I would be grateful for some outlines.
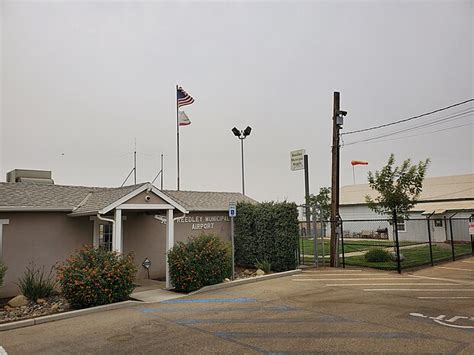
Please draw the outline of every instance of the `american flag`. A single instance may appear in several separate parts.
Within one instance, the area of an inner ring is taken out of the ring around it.
[[[194,101],[194,100],[187,92],[182,89],[182,87],[179,87],[177,90],[177,103],[178,107],[180,107],[192,104]]]

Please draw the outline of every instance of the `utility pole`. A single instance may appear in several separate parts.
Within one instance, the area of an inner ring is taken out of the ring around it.
[[[332,149],[332,170],[331,193],[331,229],[330,252],[330,266],[335,267],[339,266],[338,237],[339,224],[340,220],[339,211],[339,194],[340,160],[340,130],[343,124],[343,117],[348,113],[340,110],[340,92],[334,92],[333,101],[333,126]]]

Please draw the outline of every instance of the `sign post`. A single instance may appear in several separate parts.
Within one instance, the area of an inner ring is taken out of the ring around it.
[[[143,267],[147,270],[148,278],[149,280],[150,278],[149,270],[151,266],[151,261],[147,258],[146,257],[142,264]]]
[[[305,186],[305,204],[304,204],[306,219],[306,235],[311,236],[310,206],[309,205],[309,175],[308,156],[304,148],[299,150],[293,151],[290,152],[290,168],[292,171],[303,170],[304,168]],[[304,250],[304,241],[301,245],[301,252],[303,255],[303,265],[305,261]],[[298,240],[298,251],[300,243]],[[298,259],[299,260],[301,256],[299,254]],[[315,258],[317,257],[315,254]]]
[[[234,280],[235,276],[235,261],[234,240],[234,218],[236,215],[236,203],[234,202],[230,202],[229,205],[229,211],[228,209],[230,220],[231,218],[231,239],[232,259],[232,280]]]

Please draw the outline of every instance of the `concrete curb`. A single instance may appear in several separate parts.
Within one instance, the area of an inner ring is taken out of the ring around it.
[[[48,315],[43,316],[35,318],[17,321],[3,324],[0,324],[0,332],[8,330],[26,327],[55,321],[63,319],[73,318],[78,316],[110,310],[119,309],[138,305],[142,305],[144,303],[137,301],[124,301],[111,304],[93,307],[84,309],[76,310],[60,313]]]
[[[283,277],[294,275],[302,272],[302,269],[293,270],[282,272],[265,275],[254,277],[243,279],[212,285],[206,286],[198,290],[192,292],[188,294],[188,296],[200,293],[221,289],[237,286],[244,285],[250,283],[258,282]]]

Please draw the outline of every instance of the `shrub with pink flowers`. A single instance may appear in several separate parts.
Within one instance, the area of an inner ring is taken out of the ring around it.
[[[64,296],[72,306],[77,309],[112,303],[127,300],[134,289],[133,283],[137,270],[133,260],[133,254],[123,255],[100,248],[85,247],[69,258],[61,265],[57,267],[57,276]]]
[[[210,234],[204,234],[197,237],[189,239],[187,243],[179,242],[169,251],[168,256],[171,282],[177,291],[186,292],[190,292],[205,286],[220,283],[231,276],[232,270],[231,250],[230,245],[217,236]]]

